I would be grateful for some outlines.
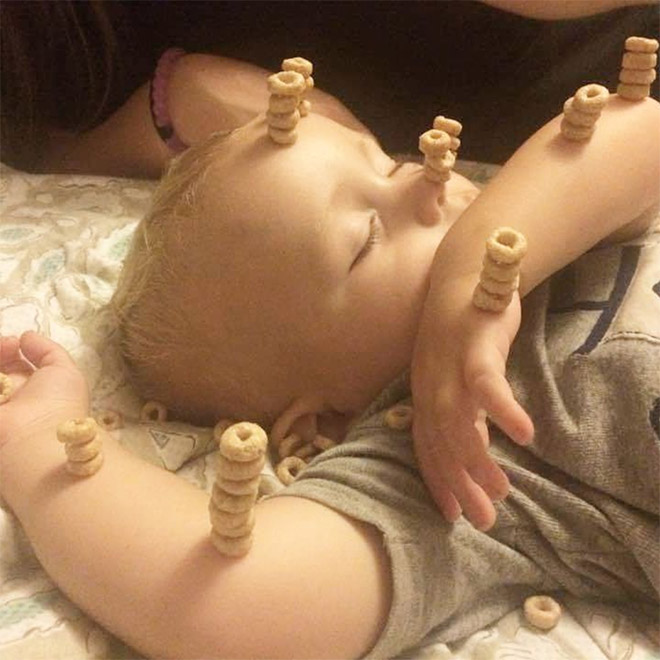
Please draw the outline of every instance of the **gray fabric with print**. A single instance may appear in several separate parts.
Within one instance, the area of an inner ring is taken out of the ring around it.
[[[433,505],[417,471],[410,434],[385,428],[384,413],[390,405],[410,397],[405,378],[392,385],[365,413],[344,444],[318,457],[282,495],[294,495],[313,499],[381,529],[392,567],[393,600],[387,626],[368,658],[389,658],[418,643],[432,628],[437,640],[448,642],[462,638],[501,617],[533,593],[565,590],[575,595],[617,601],[656,615],[660,584],[659,522],[660,410],[660,235],[656,230],[633,244],[593,250],[540,286],[524,300],[523,324],[510,355],[508,375],[516,395],[535,421],[536,435],[532,448],[520,448],[494,428],[492,432],[492,451],[511,479],[511,495],[499,505],[497,526],[487,533],[478,532],[462,519],[452,526],[444,521]]]

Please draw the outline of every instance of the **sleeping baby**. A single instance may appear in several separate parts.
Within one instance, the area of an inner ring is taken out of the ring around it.
[[[152,655],[283,657],[390,657],[419,642],[433,628],[439,640],[454,641],[497,619],[532,593],[560,591],[635,605],[648,614],[658,610],[658,467],[660,431],[660,242],[657,228],[660,105],[647,98],[634,101],[612,94],[588,137],[575,141],[562,135],[559,116],[531,136],[482,192],[455,171],[431,181],[422,163],[392,160],[373,137],[311,112],[294,123],[295,139],[274,141],[268,114],[184,151],[171,165],[139,227],[112,303],[128,373],[143,397],[162,402],[175,417],[211,426],[223,418],[254,421],[266,428],[275,447],[292,434],[331,440],[288,487],[258,503],[254,547],[240,562],[211,554],[201,534],[206,504],[111,443],[102,470],[76,487],[95,496],[94,518],[125,513],[132,521],[113,536],[136,543],[141,556],[129,570],[112,570],[111,551],[87,559],[107,576],[98,595],[67,569],[54,571],[75,599],[122,637]],[[499,313],[481,309],[471,302],[480,280],[485,239],[504,224],[525,235],[529,249],[521,265],[519,291]],[[26,335],[21,350],[41,371],[45,354],[68,372],[75,369],[61,350],[44,338]],[[137,623],[124,615],[128,598],[139,604],[141,587],[162,604],[161,614]],[[413,409],[412,426],[386,424],[387,412],[402,401]],[[186,625],[212,619],[215,632],[190,641]],[[163,520],[156,547],[146,540],[165,504],[177,511]],[[174,564],[182,574],[138,586],[159,565],[165,576]],[[17,464],[20,443],[7,442],[6,465]],[[120,497],[111,479],[122,479],[138,497]],[[2,495],[18,504],[18,478],[12,478]],[[90,542],[100,523],[72,526]],[[274,586],[253,596],[258,575]],[[29,391],[30,380],[5,406],[7,410]],[[185,586],[194,574],[196,589]]]

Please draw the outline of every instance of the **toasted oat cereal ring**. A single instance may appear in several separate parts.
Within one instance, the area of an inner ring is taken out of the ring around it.
[[[639,85],[649,85],[655,80],[657,75],[655,69],[651,69],[639,70],[622,68],[619,75],[619,81],[623,83]]]
[[[561,615],[561,606],[552,598],[545,595],[538,595],[527,598],[524,603],[524,614],[527,621],[534,626],[543,630],[550,630],[556,626]]]
[[[590,128],[590,127],[594,126],[598,118],[598,115],[593,113],[585,113],[575,110],[564,112],[564,118],[567,123],[573,126],[578,127]]]
[[[281,69],[284,71],[294,71],[306,78],[312,75],[313,71],[313,63],[303,57],[296,56],[296,57],[284,59],[281,64]]]
[[[291,130],[296,127],[302,116],[297,108],[291,112],[281,113],[274,113],[269,110],[266,114],[266,118],[269,126],[284,130]]]
[[[306,88],[305,91],[308,91],[314,88],[315,84],[315,79],[311,76],[310,76],[305,79]]]
[[[256,518],[254,508],[247,512],[235,514],[230,514],[221,511],[214,506],[209,506],[209,520],[211,521],[212,529],[217,533],[230,537],[237,537],[251,533],[255,525]]]
[[[504,311],[511,301],[512,296],[504,297],[487,293],[480,285],[477,285],[473,293],[472,301],[475,306],[485,311],[499,312]]]
[[[67,461],[66,466],[68,472],[76,476],[90,476],[96,473],[102,466],[104,458],[103,453],[99,453],[89,460],[80,462],[78,461]]]
[[[657,64],[657,53],[627,52],[623,54],[621,66],[627,69],[646,70],[655,68]]]
[[[574,95],[573,105],[576,110],[584,112],[600,112],[605,106],[609,98],[609,92],[605,86],[594,83],[590,83],[579,88]]]
[[[0,404],[6,402],[10,397],[13,390],[13,386],[11,380],[7,374],[0,372]]]
[[[220,489],[229,494],[236,495],[249,495],[258,492],[261,476],[262,475],[257,475],[251,478],[243,480],[231,480],[218,477],[216,483]]]
[[[123,428],[124,426],[124,420],[123,416],[120,412],[113,410],[103,410],[96,413],[95,419],[99,427],[107,431],[111,431]]]
[[[101,440],[98,436],[87,442],[82,444],[75,444],[67,443],[65,446],[65,451],[69,460],[75,462],[84,462],[90,460],[100,453],[102,446]]]
[[[524,256],[527,250],[527,242],[525,236],[521,233],[514,229],[509,227],[499,227],[488,238],[486,242],[486,250],[490,258],[499,263],[512,264],[520,261]]]
[[[484,277],[483,272],[480,279],[480,284],[483,289],[490,294],[494,294],[500,296],[505,296],[518,289],[519,283],[519,278],[517,275],[514,279],[504,282]]]
[[[485,254],[483,260],[482,274],[488,278],[503,282],[507,282],[516,277],[519,271],[519,263],[505,264],[498,263],[489,258],[487,254]]]
[[[413,417],[413,410],[412,406],[405,404],[397,404],[388,409],[385,414],[384,421],[389,428],[397,430],[407,430],[412,427]]]
[[[565,116],[560,123],[560,130],[563,137],[572,141],[580,141],[588,139],[595,132],[595,123],[590,126],[578,126],[573,123]]]
[[[461,141],[458,137],[450,136],[450,149],[454,152],[458,151],[461,145]]]
[[[278,446],[278,453],[281,458],[285,458],[294,454],[296,450],[303,446],[305,442],[303,438],[298,433],[292,433],[283,439]]]
[[[212,530],[212,532],[224,537],[229,538],[238,538],[250,535],[254,529],[254,525],[250,526],[247,525],[242,527],[233,529]]]
[[[210,499],[208,508],[210,521],[213,528],[217,530],[237,529],[250,524],[254,525],[255,514],[254,507],[245,511],[237,513],[226,512],[219,509],[215,505]]]
[[[78,444],[83,444],[88,442],[95,438],[98,430],[98,426],[95,420],[91,417],[81,418],[68,420],[58,425],[56,433],[59,441],[63,443]]]
[[[617,87],[617,94],[621,97],[627,100],[634,101],[642,100],[650,95],[650,85],[639,85],[624,83],[619,83]]]
[[[220,453],[230,461],[247,462],[257,459],[265,453],[268,443],[268,439],[266,433],[259,425],[248,422],[239,422],[227,428],[222,435],[220,440],[219,447]]]
[[[270,95],[269,100],[269,111],[278,114],[292,112],[298,108],[299,100],[297,96]]]
[[[320,452],[326,451],[334,447],[338,444],[333,440],[323,435],[317,434],[313,440],[313,444]]]
[[[294,482],[300,473],[307,466],[304,460],[295,456],[288,456],[281,461],[276,467],[276,473],[281,482],[286,486],[287,486]]]
[[[167,419],[167,408],[161,403],[154,401],[148,401],[143,406],[140,413],[140,421],[145,422],[165,422]]]
[[[216,423],[213,429],[213,438],[215,442],[219,445],[222,435],[229,427],[237,423],[237,420],[223,418]]]
[[[481,273],[478,279],[482,282],[487,280],[501,284],[509,284],[516,281],[518,278],[518,274],[520,271],[520,264],[517,263],[513,264],[506,264],[510,267],[506,271],[502,270],[497,273],[497,277],[493,277],[488,270],[493,269],[499,265],[489,259],[488,264],[481,269]]]
[[[317,450],[313,443],[307,443],[295,451],[293,455],[302,459],[306,461],[312,457],[317,453]]]
[[[575,126],[580,126],[589,127],[594,125],[600,116],[600,111],[592,112],[585,112],[576,108],[572,97],[564,103],[563,111],[566,121]]]
[[[213,530],[210,535],[210,539],[217,551],[226,556],[238,558],[247,554],[252,546],[253,538],[251,534],[242,536],[235,538],[225,536],[215,533]]]
[[[218,452],[216,456],[216,472],[218,476],[224,479],[236,481],[241,481],[255,477],[261,473],[266,461],[265,455],[251,461],[237,462],[239,461],[231,461]]]
[[[300,112],[300,116],[303,117],[308,116],[311,111],[311,103],[309,100],[303,99],[298,106],[298,111]]]
[[[218,510],[230,513],[240,513],[248,510],[253,507],[256,502],[257,491],[244,495],[235,495],[225,492],[216,482],[213,487],[211,497],[213,503]]]
[[[433,128],[444,131],[451,136],[457,137],[461,134],[463,127],[459,121],[439,115],[434,118],[433,124]]]
[[[248,519],[247,522],[239,526],[224,528],[211,528],[217,533],[224,536],[232,538],[237,538],[251,533],[255,526],[255,517],[254,515]]]
[[[294,143],[297,139],[298,134],[296,130],[288,130],[280,129],[270,126],[269,125],[268,130],[269,135],[277,144],[286,145],[290,145]]]
[[[281,71],[271,75],[267,79],[268,88],[270,93],[285,96],[300,96],[306,88],[306,82],[304,76],[295,71]]]
[[[658,50],[659,44],[658,40],[650,38],[635,36],[631,36],[626,39],[625,44],[625,50],[640,53],[654,53]]]
[[[450,180],[451,176],[451,170],[446,170],[442,171],[434,169],[431,165],[425,164],[423,170],[425,178],[430,181],[436,183],[445,183]]]
[[[427,156],[442,155],[450,148],[450,136],[444,131],[437,129],[431,129],[420,135],[418,145],[421,152]]]
[[[575,106],[574,97],[571,97],[566,100],[563,107],[563,111],[565,115],[579,114],[589,118],[593,124],[597,120],[601,113],[601,109],[591,107],[579,108]]]
[[[436,155],[427,155],[425,158],[424,165],[428,166],[437,171],[441,172],[445,172],[452,169],[454,167],[456,160],[456,155],[452,150],[447,150],[445,153]]]

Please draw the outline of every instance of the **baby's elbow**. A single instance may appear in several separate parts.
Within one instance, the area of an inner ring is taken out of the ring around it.
[[[654,206],[660,203],[660,104],[655,98],[647,98],[642,105],[641,122],[643,131],[645,131],[647,140],[647,154],[644,161],[647,168],[645,175],[648,186],[649,206]]]

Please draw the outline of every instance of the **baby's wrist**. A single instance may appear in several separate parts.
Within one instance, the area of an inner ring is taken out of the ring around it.
[[[23,490],[24,480],[23,474],[26,469],[33,473],[37,471],[48,472],[40,467],[46,465],[53,469],[59,459],[55,428],[50,431],[43,427],[40,431],[33,430],[24,434],[10,433],[4,434],[4,441],[0,446],[0,497],[14,509],[15,501]]]
[[[56,438],[57,425],[66,420],[86,417],[88,413],[87,403],[80,402],[79,406],[69,403],[58,410],[53,410],[27,421],[20,419],[15,414],[3,416],[0,432],[0,458],[7,447],[13,445],[21,445],[49,437]]]
[[[427,299],[433,300],[438,304],[451,309],[463,308],[471,302],[473,292],[479,281],[480,275],[479,271],[456,274],[438,272],[433,274]]]
[[[34,428],[29,432],[13,438],[0,449],[0,498],[9,504],[12,509],[19,508],[28,499],[30,491],[42,487],[44,481],[57,474],[74,483],[82,478],[68,468],[71,458],[64,442],[58,438],[57,425],[45,425],[38,429]],[[110,435],[99,427],[95,439],[100,446],[100,452],[106,460],[109,455],[114,453],[117,443]]]

